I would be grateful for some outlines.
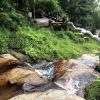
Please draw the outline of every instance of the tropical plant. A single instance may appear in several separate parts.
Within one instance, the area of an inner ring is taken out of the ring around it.
[[[76,24],[77,25],[87,27],[92,25],[93,23],[92,19],[93,21],[92,15],[94,11],[95,4],[94,3],[95,0],[59,0],[59,1],[61,5],[61,6],[64,10],[69,16],[70,20]]]

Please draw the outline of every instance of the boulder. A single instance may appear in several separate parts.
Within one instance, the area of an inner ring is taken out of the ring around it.
[[[17,59],[21,61],[22,61],[22,62],[27,60],[27,57],[23,54],[19,52],[17,52],[13,50],[9,50],[9,53],[12,55]]]
[[[51,99],[60,100],[85,100],[81,98],[82,97],[83,97],[84,96],[83,91],[87,83],[88,84],[94,77],[94,68],[99,60],[98,56],[86,55],[81,56],[83,57],[76,59],[62,60],[57,60],[53,62],[47,63],[43,63],[43,65],[41,68],[40,66],[36,69],[38,70],[34,70],[30,64],[26,63],[24,63],[11,55],[7,54],[4,54],[0,59],[0,89],[2,90],[0,93],[0,100],[5,100],[12,96],[13,95],[15,95],[15,93],[21,90],[24,92],[36,92],[34,93],[26,94],[22,94],[11,99],[9,100],[15,100],[13,99],[21,100],[25,99],[26,100],[53,100]],[[61,88],[51,89],[50,90],[51,85],[53,82]],[[65,90],[61,90],[62,87]],[[80,97],[76,96],[77,95],[79,95]],[[43,90],[44,92],[40,91]],[[92,61],[89,61],[90,60]],[[44,73],[41,73],[42,72]]]
[[[9,100],[7,99],[17,94],[21,93],[20,87],[21,88],[19,85],[14,85],[10,86],[11,85],[7,86],[0,86],[0,100]]]
[[[40,86],[48,83],[48,79],[43,76],[43,77],[38,75],[30,65],[22,62],[22,61],[17,60],[16,58],[9,54],[3,54],[5,55],[1,55],[0,62],[0,90],[3,90],[0,93],[0,100],[4,100],[9,98],[7,97],[10,97],[16,93],[16,92],[21,90],[26,91],[26,90],[28,91],[32,91],[30,90],[34,89],[34,92],[36,88]]]
[[[0,86],[8,85],[6,84],[9,82],[12,84],[17,83],[19,79],[24,77],[32,73],[32,71],[20,68],[12,68],[14,69],[10,69],[0,75]]]
[[[69,66],[69,61],[67,60],[59,60],[57,61],[56,61],[52,64],[54,64],[55,76],[55,80],[56,80],[66,73],[71,71],[71,66]]]
[[[99,56],[93,55],[94,54],[91,55],[87,54],[83,54],[82,57],[81,57],[78,59],[80,63],[81,63],[91,68],[95,68],[95,67],[99,62]]]
[[[71,70],[70,72],[66,71],[66,73],[58,79],[55,81],[55,84],[64,89],[68,92],[66,93],[75,94],[76,94],[82,97],[84,97],[84,90],[86,85],[88,84],[94,79],[95,75],[95,71],[94,69],[97,64],[98,64],[99,60],[99,56],[91,55],[87,54],[83,54],[85,55],[81,55],[83,56],[77,59],[69,59],[69,60],[66,65],[67,68]]]
[[[35,70],[39,75],[47,77],[49,80],[56,80],[63,75],[64,75],[64,73],[72,71],[71,70],[71,66],[69,66],[69,61],[67,60],[55,60],[57,61],[46,63],[48,64],[42,65],[42,66],[35,69]]]
[[[39,26],[45,27],[49,26],[49,19],[47,18],[37,18],[36,21]]]
[[[15,83],[22,85],[26,83],[30,84],[34,86],[35,85],[44,84],[48,82],[49,81],[45,78],[40,76],[35,72],[32,70],[26,68],[22,68],[17,66],[17,67],[10,70],[9,70],[1,75],[0,76],[0,86],[6,85],[9,81],[11,85],[12,84],[16,84]]]
[[[89,69],[73,69],[71,73],[66,73],[55,82],[55,84],[64,89],[68,92],[66,93],[73,94],[77,94],[79,96],[84,97],[84,90],[86,85],[88,84],[94,79],[93,70]]]
[[[4,54],[0,55],[0,57],[1,57],[5,59],[17,60],[19,60],[12,55],[10,54]]]
[[[44,92],[39,92],[27,94],[22,94],[14,97],[8,100],[86,100],[82,98],[75,95],[73,95],[67,94],[65,90],[58,90],[54,89],[50,89]]]
[[[17,66],[17,65],[21,64],[21,62],[17,60],[10,59],[6,58],[0,58],[0,73],[6,72],[7,70],[12,69],[12,68]]]

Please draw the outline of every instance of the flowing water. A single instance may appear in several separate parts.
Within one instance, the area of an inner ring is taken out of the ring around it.
[[[72,71],[67,72],[61,77],[58,79],[54,81],[53,80],[54,84],[55,84],[61,88],[66,90],[66,93],[79,95],[80,96],[84,97],[84,92],[83,94],[85,86],[89,83],[94,79],[94,75],[95,73],[94,69],[96,65],[99,60],[99,57],[98,56],[90,55],[83,55],[83,56],[77,59],[71,59],[69,60],[67,65],[65,66],[72,66],[69,69]],[[6,86],[0,86],[0,100],[6,100],[11,97],[17,94],[23,93],[22,92],[22,86],[18,85],[19,84],[15,84],[13,85],[9,84]],[[42,64],[38,64],[33,66],[38,67],[34,70],[41,76],[44,76],[48,78],[50,80],[52,80],[54,77],[55,71],[53,62],[48,63],[46,62]],[[31,83],[30,85],[27,85],[32,87]],[[30,92],[30,90],[31,88],[28,87]]]

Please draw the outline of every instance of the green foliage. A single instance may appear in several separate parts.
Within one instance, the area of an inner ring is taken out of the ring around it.
[[[12,7],[10,3],[11,3],[11,0],[0,0],[0,11],[8,11],[12,9]]]
[[[64,15],[63,16],[65,15],[62,10],[60,6],[59,7],[59,3],[58,0],[39,0],[35,3],[36,9],[36,13],[37,17],[44,16],[51,17],[49,16],[56,17],[58,13],[59,17],[60,16]]]
[[[23,12],[20,12],[14,8],[14,6],[12,4],[13,1],[11,0],[4,0],[0,1],[0,26],[3,27],[4,27],[10,30],[11,31],[16,31],[18,28],[18,26],[23,26],[21,25],[26,24],[25,19],[26,21],[26,17],[21,13]]]
[[[7,29],[0,28],[0,44],[1,42],[0,49],[0,53],[8,52],[6,51],[9,49],[15,49],[27,55],[31,58],[35,60],[40,59],[52,60],[57,59],[65,59],[69,58],[76,57],[84,53],[93,53],[95,49],[96,50],[99,51],[100,49],[100,43],[92,39],[86,40],[82,39],[84,38],[79,35],[79,34],[75,32],[71,32],[59,31],[58,32],[49,30],[50,29],[40,28],[24,27],[20,27],[19,26],[18,31],[14,32],[7,31]]]
[[[93,16],[93,25],[94,25],[93,29],[99,29],[100,27],[100,10],[96,10],[92,16]]]
[[[25,16],[22,16],[24,15],[19,12],[13,9],[9,14],[10,18],[12,18],[12,19],[15,23],[16,21],[18,25],[23,25],[24,22],[25,24]]]
[[[14,23],[12,19],[7,13],[1,12],[0,15],[0,26],[6,27],[7,28],[11,30],[16,30],[17,26],[17,23],[15,21]]]
[[[93,21],[92,15],[94,11],[95,7],[93,6],[95,6],[94,1],[96,0],[59,0],[60,4],[67,14],[68,14],[71,21],[78,25],[86,27],[92,27],[90,26],[94,23],[93,22],[92,19]]]
[[[23,25],[25,22],[25,18],[22,14],[18,12],[14,9],[12,9],[11,12],[0,12],[0,26],[4,27],[12,31],[16,31],[18,28],[18,26]]]
[[[95,70],[99,72],[100,74],[100,64],[98,64],[95,68]]]
[[[86,100],[100,100],[100,77],[96,78],[89,86],[88,84],[85,90],[85,96]]]
[[[5,30],[7,29],[0,28],[0,53],[4,53],[7,52],[8,48],[9,36],[8,38],[9,31]]]

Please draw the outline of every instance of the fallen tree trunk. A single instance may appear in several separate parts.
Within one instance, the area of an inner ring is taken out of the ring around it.
[[[100,41],[99,33],[95,33],[95,35],[90,31],[87,30],[83,28],[77,27],[72,23],[74,22],[67,22],[68,25],[76,31],[81,33],[83,35],[87,35],[91,36],[91,37],[96,39],[96,40]]]

